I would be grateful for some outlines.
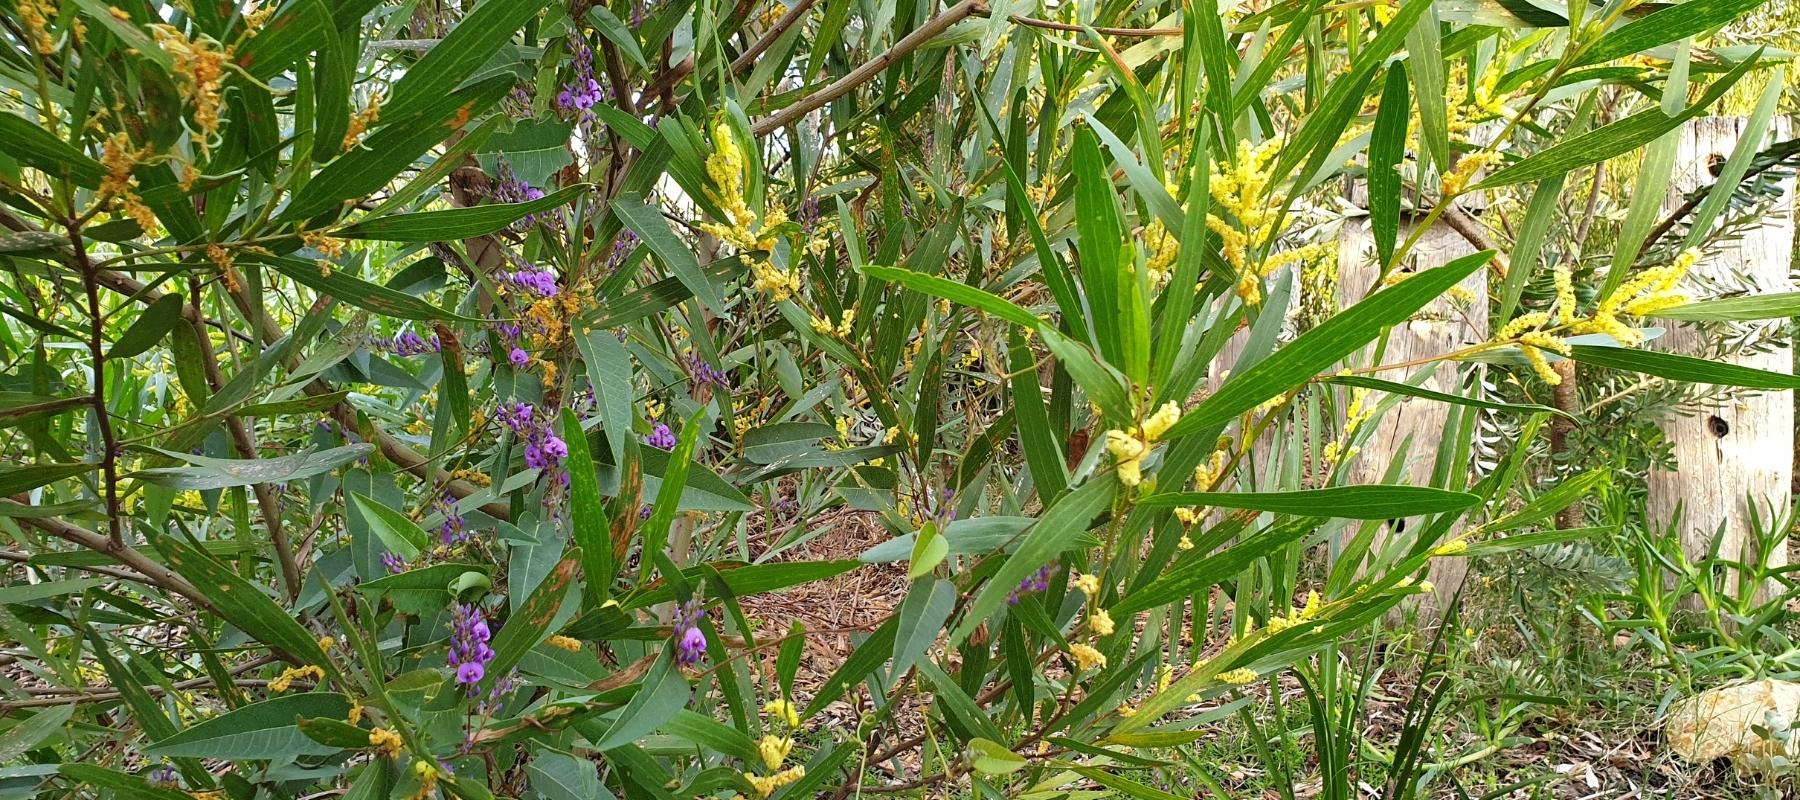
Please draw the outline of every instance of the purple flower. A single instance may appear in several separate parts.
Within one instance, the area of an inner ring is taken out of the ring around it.
[[[395,554],[391,552],[384,552],[381,556],[381,563],[386,570],[391,574],[398,574],[405,571],[407,567],[406,561]]]
[[[457,683],[467,686],[470,697],[475,695],[475,685],[483,679],[487,663],[493,659],[495,654],[488,644],[492,636],[484,614],[475,604],[456,604],[451,623],[452,631],[447,662],[454,669]]]
[[[606,92],[594,76],[593,52],[584,39],[572,36],[568,43],[575,54],[572,63],[573,74],[570,81],[563,84],[557,96],[557,106],[564,111],[578,111],[584,116],[591,113],[589,109],[606,99]]]
[[[523,349],[515,345],[510,351],[508,358],[509,362],[516,368],[523,368],[529,363],[529,354]]]
[[[445,545],[459,544],[472,538],[472,534],[464,530],[464,519],[459,512],[457,498],[447,493],[433,501],[433,508],[445,518],[439,527],[440,541]],[[485,627],[485,621],[481,624]]]
[[[547,436],[542,448],[545,455],[555,463],[560,463],[568,454],[567,444],[560,438],[554,435]]]
[[[720,389],[728,388],[728,382],[725,373],[702,358],[698,353],[690,352],[686,359],[690,374],[694,383],[698,385],[710,385]]]
[[[542,189],[532,186],[518,177],[511,169],[509,162],[501,160],[497,167],[497,173],[492,192],[494,200],[503,203],[515,203],[528,202],[542,198],[546,195]],[[514,230],[527,230],[539,221],[539,214],[528,214],[511,224]],[[546,216],[544,220],[549,221],[555,218]]]
[[[172,766],[164,764],[154,768],[148,772],[147,781],[152,787],[163,789],[171,789],[178,788],[180,782],[176,770]]]
[[[677,441],[675,436],[666,424],[658,422],[654,426],[651,433],[642,438],[645,445],[661,450],[670,451],[676,446]]]
[[[677,644],[677,660],[681,665],[690,666],[699,662],[705,654],[707,643],[705,635],[698,626],[698,622],[704,615],[704,611],[697,600],[691,600],[683,604],[677,615],[674,626],[675,640]]]
[[[1024,595],[1034,592],[1042,592],[1047,590],[1049,578],[1053,571],[1053,564],[1044,564],[1036,572],[1022,580],[1019,584],[1008,596],[1008,603],[1015,606]]]
[[[531,270],[527,269],[508,272],[502,275],[502,280],[513,287],[527,291],[540,297],[555,297],[559,292],[555,273],[550,270]]]

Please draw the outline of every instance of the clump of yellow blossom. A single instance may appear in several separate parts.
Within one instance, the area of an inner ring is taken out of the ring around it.
[[[341,145],[341,149],[348,150],[355,146],[370,126],[378,120],[382,95],[378,92],[373,92],[369,97],[363,108],[359,110],[350,118],[346,132]]]
[[[769,735],[764,735],[758,743],[758,752],[768,770],[773,771],[778,770],[791,751],[793,743],[792,739],[788,737]]]
[[[351,706],[346,715],[346,721],[353,725],[359,724],[364,714],[364,707],[359,698],[351,697]]]
[[[1466,188],[1476,173],[1500,160],[1500,154],[1494,151],[1484,150],[1465,155],[1459,159],[1449,172],[1443,176],[1440,187],[1441,196],[1446,198],[1460,195]]]
[[[1279,151],[1280,141],[1271,139],[1253,148],[1247,141],[1238,141],[1235,161],[1215,165],[1209,177],[1208,187],[1215,207],[1229,213],[1234,223],[1217,214],[1208,213],[1207,227],[1221,237],[1223,257],[1238,275],[1239,280],[1236,290],[1246,303],[1259,303],[1261,298],[1260,279],[1275,268],[1266,264],[1255,268],[1249,262],[1249,249],[1268,242],[1280,210],[1268,195],[1271,162]]]
[[[1549,314],[1545,312],[1532,312],[1513,319],[1496,334],[1495,341],[1502,343],[1517,343],[1538,376],[1551,386],[1559,385],[1562,379],[1551,367],[1543,354],[1545,350],[1566,356],[1570,353],[1567,343],[1549,332],[1538,329],[1549,321]]]
[[[1070,654],[1075,661],[1079,671],[1085,671],[1096,668],[1105,668],[1107,661],[1105,655],[1090,645],[1079,643],[1070,646]]]
[[[752,287],[755,291],[766,293],[777,303],[788,299],[800,290],[800,282],[797,270],[779,268],[766,261],[760,260],[752,260],[750,266],[752,277]]]
[[[1257,680],[1259,676],[1256,671],[1248,668],[1239,668],[1222,673],[1217,676],[1219,680],[1227,684],[1238,685],[1248,684]]]
[[[418,759],[414,765],[414,772],[420,783],[419,788],[412,797],[416,800],[421,800],[435,792],[439,779],[439,774],[436,766],[426,759]]]
[[[206,250],[207,257],[215,264],[221,272],[222,280],[228,291],[235,292],[241,291],[242,282],[229,252],[216,243],[209,243]]]
[[[404,747],[404,740],[395,732],[385,728],[374,728],[369,734],[369,745],[377,750],[378,754],[391,757],[398,754]]]
[[[305,245],[314,249],[327,258],[337,258],[345,253],[345,240],[329,236],[323,232],[301,230],[299,235]]]
[[[1314,618],[1320,613],[1322,606],[1321,598],[1316,591],[1309,591],[1306,601],[1301,607],[1293,609],[1287,616],[1271,616],[1268,623],[1267,628],[1270,634],[1275,634],[1299,625]]]
[[[746,251],[765,251],[773,248],[777,228],[787,222],[785,210],[777,207],[766,210],[758,231],[752,233],[751,226],[757,219],[744,198],[744,182],[745,158],[729,126],[721,119],[712,127],[713,151],[706,160],[705,168],[711,185],[704,188],[705,195],[724,212],[728,220],[726,224],[707,222],[697,223],[701,230]]]
[[[777,698],[769,702],[762,707],[762,711],[783,722],[791,729],[798,728],[800,724],[799,714],[795,706],[785,698]]]
[[[1179,243],[1160,220],[1154,220],[1144,230],[1144,241],[1147,254],[1146,269],[1152,288],[1159,289],[1167,284],[1172,276],[1175,262],[1179,254]]]
[[[1163,436],[1180,418],[1180,406],[1172,401],[1165,404],[1144,421],[1141,427],[1135,426],[1127,430],[1110,430],[1105,433],[1108,452],[1113,456],[1118,477],[1125,486],[1135,487],[1142,481],[1142,461],[1148,454],[1151,446]]]
[[[229,49],[222,49],[209,36],[191,39],[179,29],[167,24],[153,24],[150,28],[158,47],[170,57],[174,74],[185,101],[193,105],[194,121],[200,134],[198,144],[202,153],[209,152],[210,141],[218,135],[219,112],[222,102],[220,91]]]
[[[48,22],[57,15],[57,4],[48,0],[20,0],[17,7],[20,20],[24,23],[28,39],[33,48],[41,55],[52,55],[55,51],[54,41],[48,31]]]
[[[834,325],[830,320],[815,316],[811,317],[810,324],[813,330],[821,335],[830,336],[834,335],[841,338],[848,337],[851,331],[855,316],[855,309],[846,309],[842,313],[838,322]]]
[[[151,231],[156,225],[155,215],[142,201],[135,191],[137,183],[131,173],[145,153],[132,149],[128,134],[121,131],[108,138],[104,146],[101,162],[107,170],[107,175],[102,181],[100,188],[102,196],[117,197],[122,203],[125,213],[137,222],[144,231]]]
[[[745,772],[744,776],[752,785],[758,797],[768,797],[778,789],[799,780],[805,776],[805,768],[800,764],[785,770],[766,776],[760,776],[754,773]]]
[[[1625,346],[1633,346],[1643,342],[1643,336],[1638,330],[1621,322],[1619,316],[1641,316],[1688,302],[1688,297],[1675,287],[1701,256],[1698,250],[1690,248],[1680,253],[1671,263],[1645,270],[1637,276],[1626,281],[1601,302],[1592,316],[1573,325],[1573,333],[1603,333],[1611,336]]]
[[[1112,634],[1115,629],[1115,625],[1109,613],[1103,609],[1096,609],[1089,614],[1088,621],[1088,627],[1095,635],[1104,637]]]
[[[582,648],[581,642],[575,638],[562,635],[553,635],[547,638],[545,643],[556,648],[571,652],[579,652]]]
[[[304,666],[288,668],[275,678],[269,681],[268,688],[273,692],[286,692],[291,686],[293,681],[310,677],[316,680],[324,680],[324,671],[318,666],[309,664]]]
[[[1069,585],[1091,597],[1097,597],[1100,592],[1100,580],[1098,576],[1093,574],[1082,573],[1076,575]]]

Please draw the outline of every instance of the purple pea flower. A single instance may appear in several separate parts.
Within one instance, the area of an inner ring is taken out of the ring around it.
[[[486,665],[496,656],[488,644],[492,636],[484,614],[475,604],[457,604],[453,610],[451,639],[447,662],[455,671],[456,682],[467,687],[467,691],[472,697],[476,692],[475,686],[485,677]]]
[[[508,358],[510,364],[516,368],[523,368],[529,363],[529,354],[523,349],[515,345],[510,351]]]
[[[699,662],[705,654],[707,643],[704,632],[698,627],[698,623],[705,613],[697,600],[688,600],[681,608],[676,617],[674,628],[675,639],[677,646],[677,660],[681,665],[690,666]]]
[[[676,437],[666,424],[658,422],[654,426],[653,431],[642,439],[645,444],[656,449],[667,451],[672,451],[677,443]]]

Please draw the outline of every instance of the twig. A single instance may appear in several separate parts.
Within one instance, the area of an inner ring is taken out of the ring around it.
[[[751,130],[756,137],[765,136],[798,120],[869,81],[909,54],[957,23],[987,8],[983,0],[962,0],[898,41],[888,50],[864,63],[841,78],[774,114],[756,122]]]
[[[67,564],[58,566],[91,572],[121,579],[141,583],[154,584],[149,578],[137,572],[123,568],[100,565],[87,565]],[[0,560],[8,561],[16,563],[29,564],[32,558],[29,554],[12,550],[0,550]]]
[[[179,595],[216,614],[218,611],[209,598],[186,580],[165,566],[149,558],[139,551],[122,543],[115,549],[107,536],[54,518],[35,518],[25,517],[20,520],[26,525],[84,548],[99,552],[138,572],[150,583]],[[26,507],[25,505],[9,499],[0,499],[0,505]]]
[[[1091,29],[1102,35],[1126,37],[1160,37],[1181,36],[1185,32],[1180,28],[1137,28],[1097,27]],[[1076,33],[1083,32],[1088,29],[1083,26],[1040,19],[1018,14],[1011,14],[1008,19],[1017,24],[1030,27]],[[977,15],[988,16],[984,10]]]
[[[731,62],[730,68],[733,73],[738,73],[747,69],[790,28],[799,21],[810,11],[816,0],[801,0],[789,8],[787,12],[781,17],[750,47]]]
[[[101,436],[103,451],[101,462],[108,521],[108,547],[115,552],[124,548],[123,521],[117,486],[117,466],[118,444],[111,422],[105,391],[105,354],[104,319],[99,298],[99,271],[88,256],[78,222],[69,219],[66,226],[72,248],[72,255],[82,274],[90,318],[89,349],[92,386],[91,401]]]

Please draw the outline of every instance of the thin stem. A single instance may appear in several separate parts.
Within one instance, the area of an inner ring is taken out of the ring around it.
[[[71,219],[66,223],[75,261],[82,274],[90,319],[88,346],[91,363],[92,387],[91,401],[101,437],[103,450],[101,465],[109,530],[109,546],[115,552],[123,548],[123,521],[117,489],[117,466],[118,444],[110,419],[105,388],[105,353],[104,318],[99,297],[99,269],[88,256],[79,223]]]

